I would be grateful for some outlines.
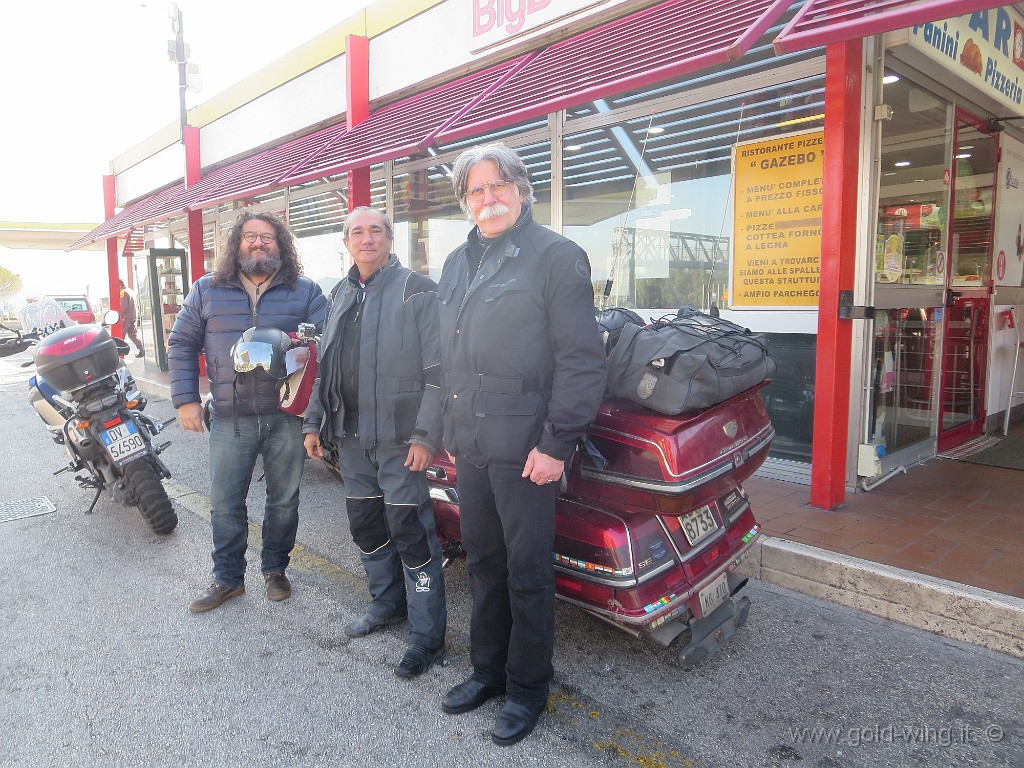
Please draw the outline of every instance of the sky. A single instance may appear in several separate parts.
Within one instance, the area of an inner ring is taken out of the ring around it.
[[[178,119],[177,67],[166,58],[167,41],[174,38],[167,4],[161,0],[14,0],[3,3],[0,19],[0,221],[96,223],[103,222],[102,176],[109,172],[109,161]],[[189,108],[209,99],[366,6],[370,0],[246,0],[245,4],[223,0],[178,0],[191,61],[201,65],[202,92],[186,95]],[[104,252],[32,251],[0,247],[0,264],[22,276],[23,296],[87,291],[94,300],[107,295]]]

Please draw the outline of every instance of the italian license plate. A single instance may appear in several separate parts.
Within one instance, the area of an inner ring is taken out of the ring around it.
[[[708,585],[699,592],[699,600],[701,607],[702,617],[706,617],[726,601],[729,595],[729,588],[728,584],[727,573],[722,573]]]
[[[129,420],[101,434],[102,441],[112,459],[116,462],[122,463],[138,453],[145,450],[145,444],[142,437],[138,433],[138,428]]]
[[[690,545],[694,545],[716,531],[719,527],[712,514],[710,506],[705,505],[700,508],[678,518],[682,529]]]

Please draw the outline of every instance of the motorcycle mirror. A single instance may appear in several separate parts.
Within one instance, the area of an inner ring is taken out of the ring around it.
[[[127,342],[117,337],[113,337],[113,338],[118,355],[122,356],[130,352],[130,347]]]
[[[104,313],[103,318],[103,324],[110,326],[116,324],[120,318],[120,314],[115,310],[109,310]]]

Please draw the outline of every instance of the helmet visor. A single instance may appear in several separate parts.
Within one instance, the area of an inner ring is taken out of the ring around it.
[[[269,375],[274,376],[272,365],[275,350],[272,345],[264,342],[238,342],[233,349],[233,363],[235,372],[246,373],[261,368]]]

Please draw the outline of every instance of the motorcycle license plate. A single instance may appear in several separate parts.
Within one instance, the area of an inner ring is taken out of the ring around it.
[[[115,462],[122,463],[136,454],[145,450],[145,444],[136,427],[132,422],[127,421],[101,434],[101,439],[109,454]]]
[[[702,617],[706,617],[726,601],[729,595],[729,589],[727,577],[727,573],[722,573],[706,587],[699,592],[699,600],[701,607]]]
[[[678,518],[680,524],[689,544],[693,546],[718,529],[718,525],[712,514],[710,506],[705,505],[700,508]]]

